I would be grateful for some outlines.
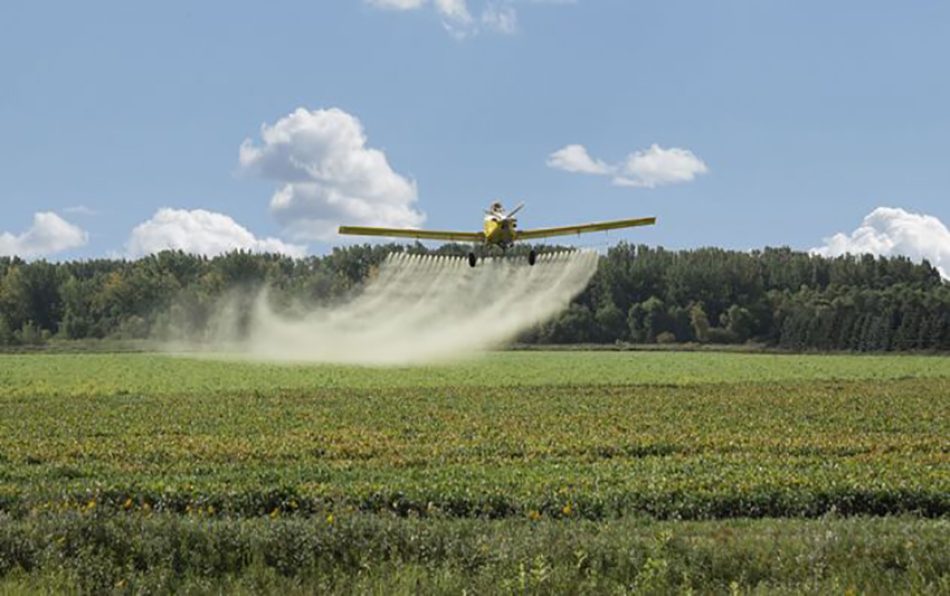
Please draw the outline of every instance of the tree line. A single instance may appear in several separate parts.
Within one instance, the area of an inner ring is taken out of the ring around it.
[[[950,286],[929,262],[915,263],[904,257],[847,256],[827,258],[782,247],[746,252],[709,248],[678,251],[620,243],[601,256],[597,272],[586,289],[556,318],[524,333],[518,341],[541,344],[610,343],[756,343],[796,350],[846,350],[861,351],[950,350]],[[396,251],[464,255],[469,247],[449,244],[434,250],[390,244],[338,247],[327,255],[295,259],[285,256],[237,251],[211,258],[170,250],[135,260],[98,259],[54,263],[41,260],[28,262],[15,257],[0,257],[0,344],[38,344],[53,338],[153,338],[172,328],[204,329],[224,295],[235,288],[268,287],[276,304],[300,303],[326,305],[346,299],[377,269],[387,254]],[[523,246],[514,251],[520,255],[529,249]]]

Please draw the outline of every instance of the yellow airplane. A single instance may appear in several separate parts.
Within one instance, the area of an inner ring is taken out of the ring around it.
[[[537,239],[543,238],[656,224],[656,217],[617,220],[595,223],[528,230],[518,230],[514,215],[525,206],[523,202],[507,213],[500,202],[494,202],[486,212],[482,232],[466,232],[356,226],[339,226],[339,234],[409,238],[420,240],[436,240],[480,243],[487,246],[498,246],[504,251],[516,241]],[[477,263],[477,258],[474,252],[469,252],[468,259],[470,266],[475,267]],[[537,256],[536,251],[530,250],[528,258],[529,264],[534,266]]]

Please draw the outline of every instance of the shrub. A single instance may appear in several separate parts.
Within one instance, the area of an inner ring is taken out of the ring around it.
[[[709,343],[718,344],[731,344],[738,343],[739,339],[737,335],[732,330],[719,327],[713,327],[708,329],[708,339]]]
[[[43,333],[46,330],[42,330],[32,321],[28,321],[23,324],[20,330],[14,333],[15,342],[24,345],[41,345],[45,343],[48,338],[48,332]]]

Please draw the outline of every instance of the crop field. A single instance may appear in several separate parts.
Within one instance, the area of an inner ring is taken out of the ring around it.
[[[663,352],[501,352],[454,365],[402,368],[269,364],[156,354],[46,354],[0,355],[0,590],[179,591],[477,592],[768,592],[833,591],[948,593],[950,577],[950,358],[935,356],[784,355]]]

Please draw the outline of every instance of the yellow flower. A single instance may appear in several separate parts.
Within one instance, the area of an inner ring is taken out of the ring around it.
[[[528,518],[532,521],[537,521],[541,518],[541,514],[539,511],[535,510],[531,510],[528,514]]]
[[[568,502],[563,506],[561,511],[563,515],[567,516],[571,515],[573,511],[571,503]]]
[[[333,524],[335,519],[333,514],[331,513],[326,516],[326,520],[328,524]]]

